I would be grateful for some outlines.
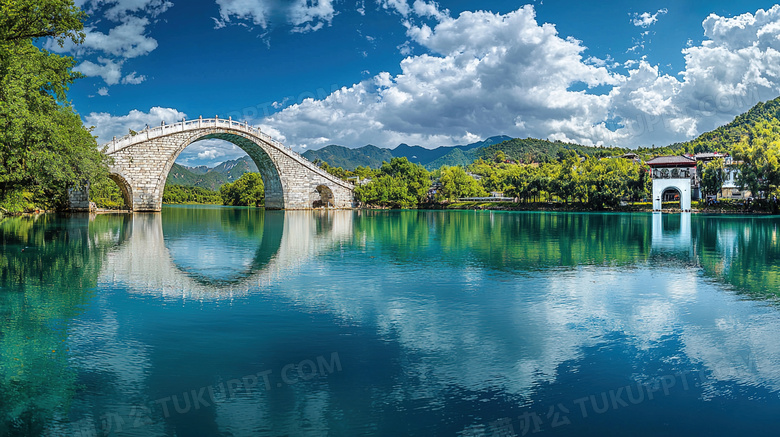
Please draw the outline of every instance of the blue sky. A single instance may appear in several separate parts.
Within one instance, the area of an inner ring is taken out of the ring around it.
[[[430,147],[468,143],[495,135],[557,139],[591,145],[648,146],[684,141],[727,122],[756,103],[780,96],[780,9],[771,2],[682,1],[594,2],[551,0],[527,3],[507,1],[327,0],[76,0],[89,14],[86,43],[79,47],[46,45],[50,49],[75,56],[80,71],[89,76],[73,85],[70,97],[87,126],[94,126],[101,143],[144,126],[204,115],[246,119],[300,152],[334,143],[354,148],[369,144],[392,148],[403,142]],[[178,159],[188,165],[212,165],[244,154],[240,150],[211,141],[193,144]]]

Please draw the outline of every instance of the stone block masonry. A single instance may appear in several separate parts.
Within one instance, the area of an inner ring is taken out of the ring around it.
[[[68,190],[69,203],[71,211],[77,212],[90,211],[89,190],[88,184],[86,187],[70,188]]]
[[[164,186],[169,172],[180,153],[192,142],[209,139],[221,139],[232,143],[243,149],[256,163],[264,181],[267,209],[310,209],[321,205],[337,208],[352,208],[354,186],[324,171],[301,156],[272,139],[257,129],[231,120],[209,119],[199,119],[159,127],[117,140],[108,144],[107,154],[115,160],[110,170],[111,178],[118,183],[128,206],[134,211],[161,211]],[[83,208],[84,200],[74,191],[71,197],[71,208]]]

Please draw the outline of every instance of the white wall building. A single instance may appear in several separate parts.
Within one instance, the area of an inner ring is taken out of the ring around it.
[[[680,201],[680,211],[691,212],[691,202],[692,182],[696,176],[696,159],[681,155],[679,156],[662,156],[651,159],[646,163],[651,167],[653,211],[662,211],[664,201]]]

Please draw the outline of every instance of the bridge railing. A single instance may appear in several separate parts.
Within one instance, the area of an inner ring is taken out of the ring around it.
[[[162,136],[184,131],[195,128],[229,128],[244,131],[250,133],[279,148],[291,150],[258,128],[250,125],[246,121],[240,122],[230,118],[226,119],[214,118],[197,118],[199,119],[189,120],[184,119],[180,122],[166,125],[164,122],[159,126],[153,127],[146,126],[143,130],[129,134],[117,139],[116,137],[111,141],[103,145],[107,148],[107,153],[113,153],[123,148],[135,143],[156,138]]]
[[[106,153],[110,154],[137,143],[163,136],[198,128],[228,128],[245,132],[253,135],[281,150],[303,165],[320,172],[325,172],[310,161],[264,132],[260,128],[250,125],[245,121],[241,122],[232,119],[208,118],[200,118],[192,120],[184,119],[180,122],[168,125],[163,122],[158,126],[150,128],[148,125],[141,131],[129,134],[118,139],[114,137],[112,141],[105,144]],[[333,177],[346,186],[352,186],[353,184]]]

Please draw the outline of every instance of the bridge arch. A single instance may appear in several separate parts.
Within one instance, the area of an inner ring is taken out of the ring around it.
[[[334,203],[334,197],[333,192],[329,186],[323,184],[317,186],[312,194],[313,195],[312,204],[312,208],[325,207],[331,207]]]
[[[257,165],[265,184],[267,209],[312,209],[311,193],[319,186],[326,186],[332,193],[332,207],[347,208],[352,206],[354,186],[326,172],[256,128],[231,120],[201,118],[143,130],[105,144],[108,155],[115,161],[109,172],[127,197],[126,202],[133,211],[160,211],[162,207],[162,196],[168,174],[179,154],[193,142],[210,139],[218,139],[230,142],[247,152]]]
[[[170,157],[163,171],[162,186],[164,191],[164,184],[173,165],[180,154],[191,144],[200,141],[212,139],[218,139],[236,145],[249,155],[257,167],[262,177],[265,190],[265,206],[269,209],[285,209],[284,192],[281,178],[274,162],[264,148],[251,139],[233,132],[221,133],[214,133],[196,132],[178,147]]]
[[[132,188],[125,177],[121,174],[111,172],[113,173],[109,173],[109,178],[116,183],[119,188],[124,201],[125,205],[129,210],[133,210],[133,197]]]

